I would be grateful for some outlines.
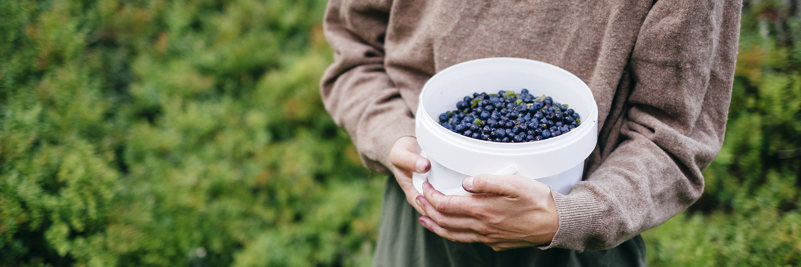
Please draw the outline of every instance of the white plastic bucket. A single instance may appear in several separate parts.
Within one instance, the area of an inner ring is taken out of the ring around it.
[[[434,188],[446,194],[467,195],[460,183],[464,178],[480,174],[515,174],[539,180],[558,192],[565,194],[582,178],[584,161],[594,148],[597,140],[597,107],[589,87],[580,79],[567,71],[553,65],[537,61],[518,58],[486,58],[464,62],[447,68],[436,74],[426,82],[419,97],[419,104],[415,120],[417,140],[425,155],[433,163],[428,173],[414,175],[414,186],[422,193],[422,182],[427,179]],[[557,102],[567,105],[579,113],[581,120],[580,126],[564,134],[544,140],[521,143],[499,143],[469,138],[450,131],[438,124],[438,115],[446,111],[455,109],[456,101],[475,92],[496,92],[500,90],[520,92],[525,87],[533,95],[538,96],[544,94],[550,96]]]

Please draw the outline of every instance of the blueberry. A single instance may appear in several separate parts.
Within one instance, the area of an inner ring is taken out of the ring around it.
[[[456,108],[459,110],[463,110],[467,108],[469,106],[463,101],[459,101],[458,103],[457,101]]]
[[[450,123],[444,122],[439,125],[441,125],[447,129],[449,130],[453,130],[453,126]]]
[[[551,97],[550,96],[546,96],[544,102],[547,105],[552,105],[553,103],[553,101]]]
[[[438,115],[440,124],[445,128],[472,138],[490,141],[503,142],[525,142],[545,139],[563,134],[577,127],[580,123],[580,117],[576,111],[560,103],[556,102],[549,96],[534,97],[528,89],[523,88],[518,95],[514,91],[500,90],[495,94],[489,94],[485,92],[476,92],[461,98],[456,104],[456,109],[444,112]]]
[[[449,116],[448,117],[448,112],[445,112],[439,115],[439,121],[441,122],[443,122],[447,121]]]
[[[495,136],[500,137],[504,137],[506,134],[504,130],[502,129],[498,129],[494,132]]]
[[[494,101],[496,102],[492,102],[492,106],[493,105],[495,109],[499,109],[502,108],[503,104],[503,102],[499,101]]]
[[[527,94],[523,96],[522,97],[525,102],[530,102],[535,98],[531,95],[529,94]]]
[[[489,119],[491,115],[489,114],[491,113],[485,110],[481,112],[480,117],[481,120],[485,120]]]

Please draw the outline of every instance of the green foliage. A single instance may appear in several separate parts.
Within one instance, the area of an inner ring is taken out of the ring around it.
[[[647,232],[645,237],[649,250],[649,261],[652,265],[677,266],[801,266],[801,211],[799,211],[801,178],[801,86],[801,15],[797,1],[746,1],[742,21],[739,53],[725,142],[719,156],[705,172],[706,186],[704,195],[687,213],[672,219],[664,225]]]
[[[0,266],[36,265],[207,265],[363,265],[369,261],[375,239],[383,177],[373,177],[363,168],[347,136],[335,126],[319,102],[318,81],[331,57],[319,26],[325,1],[101,1],[0,1],[0,52],[4,58],[0,63],[0,251]]]
[[[332,57],[319,27],[325,1],[202,0],[198,1],[0,1],[0,164],[0,266],[55,265],[141,265],[250,266],[369,265],[376,238],[383,178],[366,172],[347,136],[335,126],[320,104],[317,81]],[[797,1],[747,1],[743,14],[740,52],[726,140],[720,155],[706,171],[706,193],[690,210],[645,234],[650,264],[660,266],[801,265],[801,215],[799,209],[801,178],[801,28]]]

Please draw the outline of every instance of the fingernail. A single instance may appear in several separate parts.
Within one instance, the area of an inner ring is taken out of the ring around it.
[[[423,196],[419,196],[415,198],[415,200],[418,205],[418,206],[422,207],[423,206],[421,200],[419,199]]]
[[[428,162],[424,159],[421,158],[416,161],[416,168],[417,172],[421,173],[426,172],[427,163]]]
[[[428,221],[424,218],[426,217],[422,216],[418,218],[418,221],[423,227],[428,228],[429,228],[428,225]]]
[[[467,191],[471,191],[473,188],[473,177],[471,176],[472,177],[465,178],[462,183],[463,188]]]

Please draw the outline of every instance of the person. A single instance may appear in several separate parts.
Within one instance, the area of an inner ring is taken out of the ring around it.
[[[321,98],[334,121],[347,131],[368,168],[390,174],[385,190],[374,266],[581,266],[588,265],[645,266],[645,246],[639,233],[659,225],[696,202],[704,190],[702,170],[712,162],[722,145],[731,93],[739,33],[741,1],[677,0],[643,1],[517,1],[331,0],[327,6],[323,23],[324,33],[334,53],[334,60],[321,78]],[[469,196],[446,196],[426,184],[421,195],[412,185],[411,173],[427,171],[431,163],[421,155],[414,136],[414,116],[421,87],[432,75],[449,66],[472,59],[497,56],[526,58],[546,62],[570,71],[588,84],[598,105],[598,144],[586,161],[582,180],[567,194],[558,193],[538,181],[514,175],[478,175],[464,179],[463,188],[476,194]]]

